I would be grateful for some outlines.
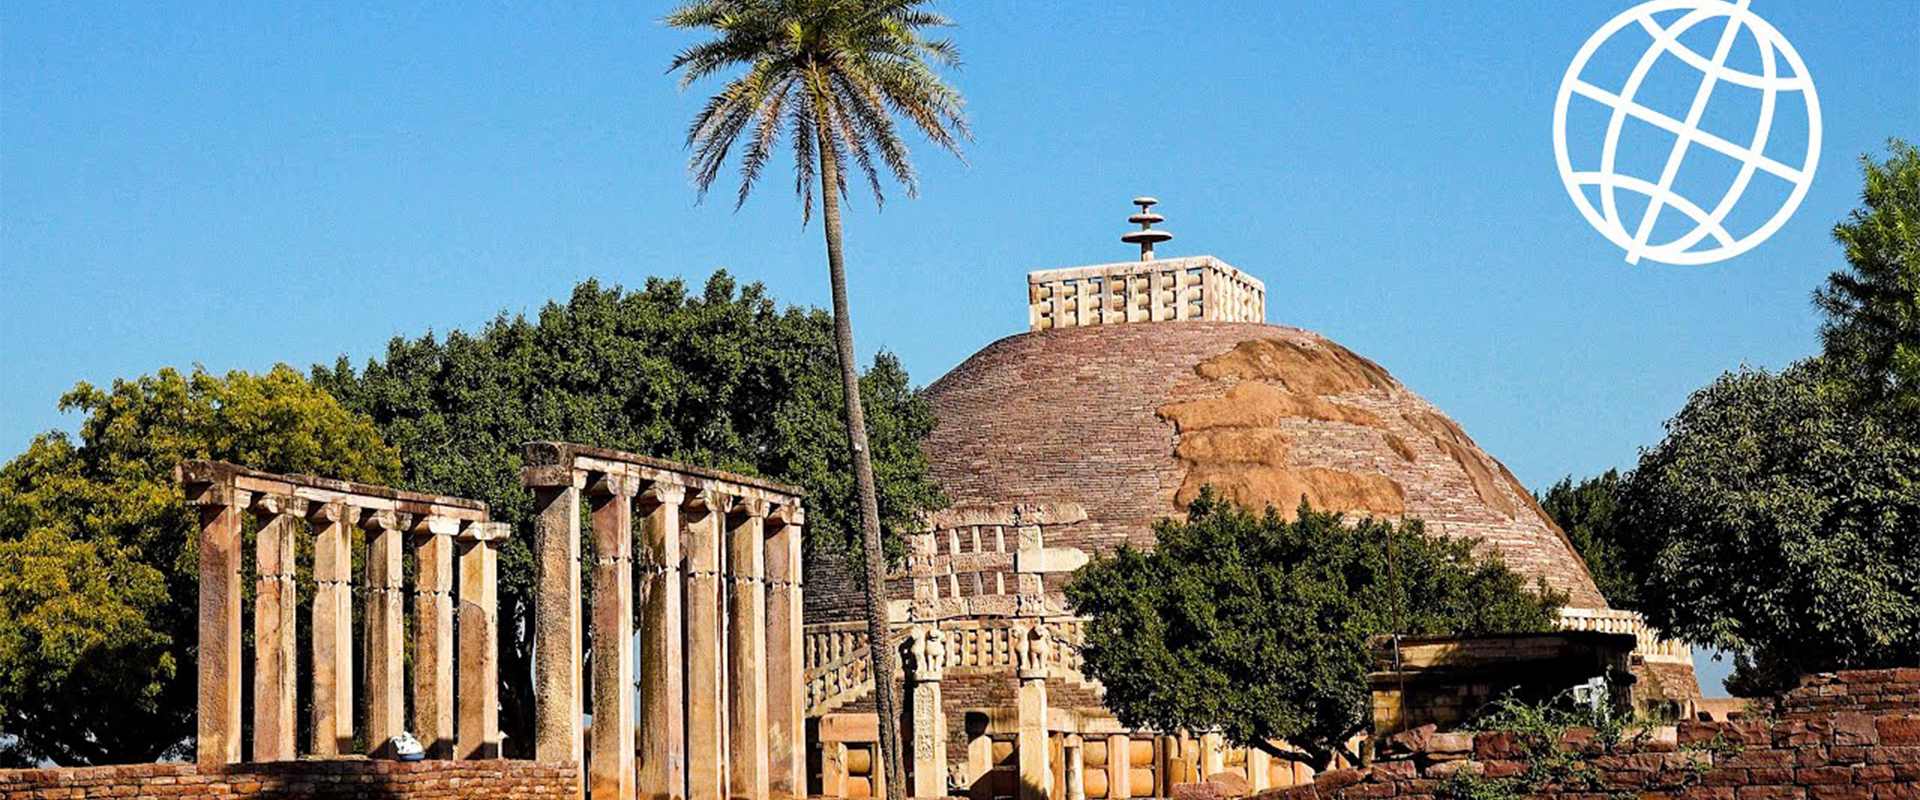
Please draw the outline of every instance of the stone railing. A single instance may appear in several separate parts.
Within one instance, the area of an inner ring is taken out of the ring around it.
[[[1190,320],[1264,322],[1264,284],[1211,256],[1126,262],[1035,272],[1028,275],[1030,331],[1109,324]]]
[[[802,638],[801,490],[781,484],[615,451],[563,443],[531,443],[523,448],[524,481],[535,497],[535,750],[541,760],[587,763],[592,796],[617,798],[716,797],[756,800],[805,794]],[[582,618],[580,561],[583,535],[593,536],[595,587],[590,623]],[[582,704],[582,633],[591,632],[593,686],[621,688],[594,692],[590,706]],[[592,757],[584,759],[583,712],[595,720]],[[636,679],[635,630],[638,634],[639,720],[630,688]],[[582,500],[591,508],[591,531],[581,531]],[[635,617],[636,581],[644,600]]]
[[[1560,620],[1562,628],[1568,630],[1632,634],[1638,639],[1634,654],[1649,662],[1692,663],[1692,649],[1686,642],[1664,638],[1636,612],[1612,609],[1599,609],[1567,607],[1561,609]]]
[[[175,470],[189,504],[199,510],[198,761],[205,766],[242,761],[242,611],[243,523],[249,515],[256,521],[251,762],[284,761],[296,758],[297,624],[299,536],[311,536],[314,591],[311,638],[312,734],[306,754],[344,755],[354,746],[354,714],[352,528],[366,535],[364,633],[367,742],[378,753],[405,725],[406,636],[403,555],[410,547],[416,559],[412,630],[413,731],[433,759],[498,757],[496,570],[498,543],[508,534],[504,524],[490,522],[486,503],[309,476],[271,474],[220,462],[188,461]],[[460,616],[458,644],[454,641],[456,597]]]

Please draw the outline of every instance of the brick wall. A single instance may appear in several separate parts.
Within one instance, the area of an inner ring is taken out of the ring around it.
[[[1784,694],[1779,700],[1779,713],[1786,718],[1805,718],[1852,711],[1875,713],[1920,712],[1920,669],[1845,671],[1807,676],[1799,687]]]
[[[1911,704],[1915,688],[1920,686],[1920,668],[1816,675],[1782,699],[1782,708],[1797,708],[1792,717],[1732,722],[1684,722],[1630,748],[1605,754],[1591,743],[1591,731],[1573,731],[1562,745],[1588,752],[1598,785],[1550,788],[1538,796],[1552,800],[1602,800],[1622,796],[1652,800],[1920,800],[1920,709]],[[1389,741],[1390,753],[1365,770],[1337,770],[1322,774],[1311,784],[1259,793],[1260,800],[1433,800],[1447,797],[1447,786],[1462,771],[1495,778],[1522,774],[1527,764],[1517,760],[1511,733],[1437,733],[1420,728]],[[1180,785],[1175,797],[1202,798],[1231,794],[1217,781]],[[1807,698],[1820,698],[1821,710],[1810,709]],[[1861,707],[1886,704],[1871,711]]]
[[[297,798],[381,800],[437,800],[476,797],[503,800],[573,797],[579,774],[574,765],[511,760],[393,762],[358,759],[340,759],[238,764],[205,767],[193,764],[149,764],[71,768],[0,770],[0,800],[20,800],[50,798],[147,800],[161,798]]]

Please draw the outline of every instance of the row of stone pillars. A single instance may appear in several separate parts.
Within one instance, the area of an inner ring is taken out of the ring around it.
[[[252,743],[248,761],[276,761],[296,758],[297,564],[302,527],[311,531],[314,590],[311,638],[312,734],[306,753],[324,756],[349,754],[354,749],[354,709],[352,528],[366,535],[364,660],[368,750],[378,753],[405,726],[405,622],[404,551],[411,545],[417,560],[414,600],[413,730],[431,758],[489,758],[498,756],[496,571],[498,543],[507,533],[505,524],[489,522],[486,503],[321,478],[266,473],[219,462],[191,461],[179,465],[176,476],[199,515],[198,762],[208,765],[242,761],[242,550],[244,517],[256,518]],[[455,597],[458,601],[458,644],[455,640]]]
[[[804,796],[801,530],[804,523],[800,489],[615,451],[558,443],[534,443],[523,452],[524,480],[535,494],[535,746],[538,759],[588,762],[586,784],[596,798],[656,800],[763,800]],[[581,500],[590,511],[595,589],[590,619],[594,691],[590,708],[582,705]],[[638,665],[634,651],[636,574],[641,590]],[[593,714],[592,752],[584,752],[582,711]],[[641,718],[636,720],[632,695],[637,668]]]

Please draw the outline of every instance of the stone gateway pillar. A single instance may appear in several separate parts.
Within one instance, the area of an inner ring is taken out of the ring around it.
[[[1043,622],[1016,630],[1015,659],[1018,667],[1017,728],[1016,744],[1019,785],[1018,800],[1050,800],[1053,782],[1050,766],[1047,721],[1048,711],[1046,678],[1052,645],[1050,630]]]
[[[909,743],[912,760],[912,795],[917,798],[947,797],[947,729],[941,689],[948,657],[946,635],[934,624],[921,624],[910,632],[907,648],[911,713],[913,728]]]

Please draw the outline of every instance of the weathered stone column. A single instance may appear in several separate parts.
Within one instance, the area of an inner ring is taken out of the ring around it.
[[[1247,776],[1251,790],[1256,792],[1272,787],[1271,774],[1271,756],[1265,751],[1258,748],[1248,748],[1246,759]]]
[[[774,799],[806,797],[806,781],[804,729],[804,664],[802,530],[804,515],[795,505],[784,505],[773,510],[766,523],[767,651],[769,793]]]
[[[391,511],[368,511],[361,512],[359,524],[367,531],[368,553],[366,561],[367,583],[365,648],[368,715],[368,748],[372,755],[388,755],[389,739],[404,729],[404,634],[402,570],[403,536]]]
[[[725,720],[723,702],[722,622],[720,587],[721,510],[713,507],[722,500],[706,489],[690,489],[683,510],[685,517],[685,673],[686,679],[687,797],[691,800],[722,800],[727,788],[722,782],[726,765]]]
[[[1125,734],[1113,734],[1108,736],[1108,757],[1107,761],[1108,779],[1108,799],[1113,800],[1127,800],[1132,797],[1131,783],[1132,769],[1132,750],[1130,737]]]
[[[1198,780],[1205,780],[1216,774],[1225,770],[1225,755],[1221,733],[1216,732],[1206,732],[1199,737],[1200,752],[1198,761],[1199,771]]]
[[[847,761],[848,749],[844,742],[834,741],[822,741],[821,745],[822,753],[822,796],[829,798],[846,798],[848,771]]]
[[[912,795],[918,798],[947,796],[947,729],[941,694],[947,655],[946,634],[934,623],[923,623],[910,632],[908,643],[909,687],[913,726],[909,742],[913,766]]]
[[[729,753],[729,796],[737,800],[766,800],[769,790],[768,771],[769,751],[766,667],[767,646],[764,525],[769,505],[761,500],[738,499],[727,513],[728,578],[728,707],[730,730]]]
[[[241,513],[250,500],[246,493],[234,491],[230,483],[188,484],[189,503],[197,508],[200,522],[199,543],[197,748],[197,761],[204,765],[235,763],[241,761],[242,707],[241,696],[242,662]]]
[[[296,616],[297,592],[294,581],[297,554],[294,537],[295,516],[290,497],[258,496],[252,510],[261,523],[256,536],[256,565],[254,699],[252,761],[282,761],[295,759],[297,660]]]
[[[510,534],[510,525],[496,521],[470,525],[457,543],[460,568],[458,608],[459,628],[458,663],[459,698],[456,757],[463,759],[492,759],[501,756],[498,711],[498,639],[497,576],[498,544]]]
[[[317,756],[338,756],[352,751],[354,708],[354,677],[352,659],[352,559],[348,509],[339,503],[315,504],[309,507],[308,518],[315,534],[313,568],[315,591],[312,609],[311,653],[313,697],[313,724],[310,751]]]
[[[1065,800],[1087,800],[1084,785],[1084,742],[1080,735],[1070,734],[1065,737],[1063,745],[1063,763]]]
[[[523,480],[534,490],[535,642],[535,757],[544,761],[583,763],[580,624],[581,613],[579,503],[584,478],[568,465],[525,467]],[[584,782],[576,792],[584,795]]]
[[[415,539],[416,575],[414,602],[414,660],[413,667],[414,707],[413,732],[423,746],[427,759],[451,759],[454,751],[454,635],[452,591],[453,587],[453,538],[462,525],[456,519],[422,516],[415,521],[411,531]]]
[[[656,483],[638,496],[642,528],[639,561],[643,589],[640,626],[639,686],[640,702],[636,789],[638,800],[683,800],[686,794],[686,753],[684,691],[680,506],[686,495],[684,487]]]
[[[1018,667],[1017,724],[1016,745],[1019,782],[1019,800],[1048,800],[1052,792],[1047,723],[1047,668],[1052,644],[1048,628],[1043,623],[1014,630],[1017,637],[1015,652]]]
[[[605,474],[592,481],[587,487],[592,509],[592,528],[595,545],[594,594],[592,614],[593,724],[593,748],[590,760],[589,791],[595,798],[630,799],[634,792],[634,705],[632,693],[634,667],[633,638],[632,507],[638,485],[629,476]]]

